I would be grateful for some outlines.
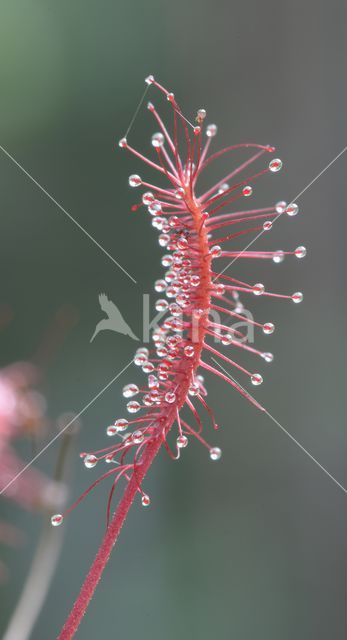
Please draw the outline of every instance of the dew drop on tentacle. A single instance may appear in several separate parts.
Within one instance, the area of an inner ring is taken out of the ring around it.
[[[142,196],[142,200],[143,204],[147,206],[154,202],[155,200],[154,194],[152,192],[148,191],[149,192],[145,192]]]
[[[60,526],[63,522],[64,519],[62,514],[56,514],[51,517],[51,525],[54,527]]]
[[[177,446],[179,449],[184,448],[188,445],[188,438],[184,435],[180,435],[179,437],[178,435],[176,442]]]
[[[136,444],[141,444],[144,440],[144,435],[142,431],[140,430],[136,430],[136,431],[132,433],[131,437],[133,442]]]
[[[175,403],[176,399],[176,394],[173,392],[167,392],[165,395],[165,402],[169,403],[167,404],[171,404]]]
[[[195,396],[199,394],[200,393],[200,389],[199,384],[195,383],[192,383],[189,388],[188,392],[190,396]]]
[[[295,256],[300,259],[305,257],[307,253],[306,247],[302,246],[298,246],[295,250]]]
[[[275,327],[273,323],[269,322],[263,324],[263,333],[267,335],[269,335],[273,333],[275,329]]]
[[[141,353],[136,353],[134,357],[134,362],[136,366],[143,366],[147,360],[147,356],[145,354]]]
[[[178,187],[180,188],[176,189],[174,194],[176,199],[181,200],[183,197],[185,193],[184,188],[182,187]]]
[[[251,375],[251,381],[254,386],[258,386],[258,385],[262,384],[263,380],[262,376],[258,373],[255,373]]]
[[[199,286],[200,282],[200,276],[198,275],[192,275],[190,279],[190,282],[193,287],[195,287]]]
[[[265,352],[261,354],[262,358],[266,361],[265,362],[269,363],[273,362],[274,358],[274,355],[272,353],[268,352]]]
[[[136,401],[129,401],[126,406],[129,413],[136,413],[141,409],[141,405]]]
[[[287,215],[292,217],[293,216],[297,215],[299,208],[297,204],[295,203],[291,203],[286,207],[286,211]]]
[[[145,78],[145,83],[149,85],[153,84],[155,81],[155,79],[153,75],[150,75]]]
[[[91,454],[88,454],[84,457],[83,462],[84,464],[87,469],[90,469],[96,466],[98,459],[95,455]]]
[[[114,423],[114,425],[117,429],[117,431],[122,431],[126,430],[129,424],[129,423],[127,419],[119,418]]]
[[[218,447],[212,447],[209,451],[209,455],[211,460],[213,461],[217,461],[221,458],[222,454],[222,452],[220,448]]]
[[[275,207],[276,213],[281,214],[285,212],[287,204],[285,201],[280,201],[276,203]]]
[[[206,136],[211,138],[212,137],[216,136],[218,128],[217,129],[217,125],[213,124],[209,124],[206,129]]]
[[[149,496],[147,494],[143,494],[141,498],[141,502],[144,507],[145,507],[149,506],[151,501]]]
[[[141,185],[142,184],[142,180],[140,176],[136,174],[131,174],[133,175],[130,175],[128,180],[131,187],[137,187]]]
[[[150,214],[155,216],[162,211],[162,209],[161,204],[157,201],[152,201],[148,206],[148,210]]]
[[[283,166],[283,165],[282,161],[278,158],[274,158],[276,159],[272,159],[269,164],[269,170],[274,173],[275,173],[281,170]]]
[[[218,189],[218,194],[222,194],[223,193],[229,189],[229,184],[227,183],[222,183]]]
[[[209,253],[212,258],[216,258],[220,257],[222,253],[222,249],[221,248],[219,245],[215,245],[213,246],[212,246],[209,252]]]
[[[243,196],[247,197],[251,196],[253,192],[253,188],[250,186],[245,186],[242,190],[242,192]]]
[[[139,389],[137,385],[133,383],[130,383],[124,386],[122,391],[123,397],[128,398],[132,397],[139,393]]]
[[[168,308],[169,304],[167,300],[163,299],[160,299],[156,301],[155,305],[155,309],[159,312],[165,311]]]
[[[296,293],[292,294],[291,298],[294,303],[298,303],[302,302],[303,298],[304,297],[302,292],[294,292]]]
[[[265,286],[261,283],[257,283],[251,288],[255,296],[263,295],[265,291]]]
[[[163,147],[165,140],[164,135],[160,132],[158,132],[153,134],[151,139],[151,143],[154,148],[159,148]]]
[[[283,251],[284,250],[277,250],[274,254],[272,259],[274,263],[278,264],[283,262],[285,255]]]
[[[272,229],[273,223],[270,221],[266,221],[263,223],[263,227],[264,231],[268,231]]]
[[[116,435],[118,434],[118,430],[116,426],[115,425],[111,425],[107,427],[106,432],[107,436],[111,437]]]

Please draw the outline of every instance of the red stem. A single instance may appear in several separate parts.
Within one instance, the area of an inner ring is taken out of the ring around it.
[[[141,465],[137,467],[137,473],[135,478],[133,475],[128,485],[108,527],[93,563],[86,577],[80,592],[57,640],[70,640],[75,634],[103,573],[113,548],[117,540],[130,508],[138,490],[138,483],[143,480],[147,472],[159,450],[162,443],[161,438],[149,444],[145,452]]]

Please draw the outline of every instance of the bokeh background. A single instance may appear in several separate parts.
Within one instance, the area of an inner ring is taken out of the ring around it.
[[[190,119],[199,107],[207,108],[208,120],[219,124],[218,144],[251,141],[275,144],[286,170],[258,184],[256,197],[260,205],[294,198],[346,145],[346,3],[338,1],[218,0],[166,1],[83,0],[2,0],[0,11],[0,144],[139,281],[136,287],[1,151],[0,155],[1,257],[1,302],[13,308],[13,322],[0,334],[2,366],[19,359],[30,359],[52,315],[63,304],[75,305],[80,317],[46,375],[45,390],[52,418],[67,410],[79,411],[131,358],[136,343],[127,337],[105,332],[88,343],[100,314],[97,297],[103,290],[116,302],[136,332],[141,332],[142,292],[152,292],[152,283],[160,272],[160,251],[147,216],[128,212],[138,193],[127,188],[127,175],[144,169],[114,145],[124,133],[141,94],[145,75],[152,73],[173,90]],[[160,455],[146,483],[153,504],[147,512],[135,504],[77,638],[108,637],[149,640],[242,639],[273,640],[342,639],[347,625],[346,598],[346,495],[265,415],[260,414],[223,384],[209,379],[210,400],[222,429],[210,438],[224,450],[221,464],[211,464],[204,450],[193,443],[177,465]],[[257,300],[257,317],[277,323],[273,337],[259,336],[259,345],[276,353],[273,365],[263,365],[265,384],[253,391],[274,417],[347,487],[345,396],[346,374],[345,297],[346,153],[300,199],[300,215],[281,220],[257,246],[289,249],[304,243],[309,249],[306,261],[286,260],[282,265],[235,265],[234,274],[285,292],[304,290],[305,302],[300,305]],[[102,485],[68,518],[59,568],[32,637],[39,640],[55,638],[103,536],[107,487]],[[120,388],[134,377],[130,369],[86,411],[75,452],[70,500],[74,500],[100,471],[85,471],[76,452],[104,446],[104,427],[125,412]],[[28,570],[40,528],[40,519],[1,499],[1,516],[25,531],[27,542],[17,553],[1,547],[0,553],[11,571],[7,584],[1,587],[1,631],[5,628]],[[129,136],[142,149],[149,148],[149,136],[155,129],[145,109]],[[58,443],[43,455],[37,466],[50,474],[57,455]],[[211,181],[232,165],[231,157],[209,174]],[[22,456],[30,458],[30,446],[22,445]]]

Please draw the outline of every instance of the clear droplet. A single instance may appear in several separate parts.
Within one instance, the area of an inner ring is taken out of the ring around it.
[[[191,285],[195,287],[199,286],[200,282],[200,276],[196,275],[192,275],[190,279],[190,281]]]
[[[200,389],[199,384],[195,383],[192,383],[190,386],[188,391],[189,395],[194,396],[198,395],[200,393]]]
[[[188,439],[185,435],[181,435],[179,436],[178,436],[176,441],[178,449],[179,448],[185,448],[188,444]]]
[[[218,190],[218,194],[222,194],[223,193],[229,189],[229,185],[228,183],[224,183],[222,184],[221,184]]]
[[[143,204],[147,206],[154,202],[155,200],[155,198],[152,192],[145,192],[142,196],[142,200]]]
[[[247,197],[251,196],[253,192],[253,188],[250,186],[245,186],[242,190],[242,192],[243,196]]]
[[[206,110],[203,108],[199,108],[197,112],[197,117],[199,120],[203,120],[205,119],[207,114],[206,115]]]
[[[160,211],[161,213],[162,209],[161,204],[157,201],[155,201],[148,205],[148,210],[150,214],[156,216]]]
[[[135,188],[141,185],[142,184],[142,180],[140,176],[136,174],[132,174],[129,178],[129,184],[130,186]]]
[[[218,131],[217,125],[213,124],[211,124],[207,126],[206,131],[206,136],[212,138],[210,137],[214,137],[217,133],[217,129]]]
[[[62,514],[56,514],[51,517],[51,525],[54,527],[60,526],[63,522],[64,519]]]
[[[265,290],[265,286],[261,283],[256,283],[252,288],[254,295],[258,295],[257,296],[264,294]]]
[[[143,366],[147,361],[147,357],[145,354],[136,352],[138,353],[135,354],[134,361],[135,365],[138,366]]]
[[[171,266],[173,261],[173,257],[169,254],[162,256],[161,262],[164,267],[169,267]]]
[[[165,400],[168,404],[172,404],[176,401],[176,397],[175,393],[171,392],[167,392],[165,395]]]
[[[216,283],[213,288],[214,292],[218,295],[224,295],[225,293],[225,286],[221,283]]]
[[[161,279],[156,281],[154,287],[156,291],[160,293],[161,292],[165,291],[166,287],[167,287],[167,283],[165,280]]]
[[[120,418],[115,421],[114,424],[118,431],[123,431],[128,427],[128,423],[129,424],[127,419]]]
[[[116,426],[115,425],[111,425],[107,427],[106,432],[107,436],[111,437],[117,434],[118,432],[118,430]]]
[[[272,353],[268,352],[265,352],[261,354],[264,360],[268,363],[269,363],[273,362],[274,358],[274,355]]]
[[[122,393],[125,398],[129,398],[134,396],[139,393],[139,388],[136,384],[132,383],[128,384],[123,387]]]
[[[275,209],[278,214],[283,214],[286,208],[287,204],[285,201],[280,201],[275,205]]]
[[[145,507],[149,506],[151,501],[149,496],[147,494],[143,494],[141,500],[143,506]]]
[[[174,93],[170,92],[167,95],[167,100],[171,102],[174,102]]]
[[[136,444],[140,444],[142,443],[144,439],[144,435],[142,431],[140,430],[136,430],[132,435],[132,441]]]
[[[269,335],[273,333],[275,328],[274,324],[270,322],[268,322],[263,325],[263,330],[264,334]]]
[[[145,83],[149,85],[153,84],[155,81],[155,79],[153,75],[150,75],[145,78]]]
[[[222,251],[221,247],[217,244],[210,248],[210,254],[211,258],[218,258],[221,256],[222,252]]]
[[[89,469],[95,467],[98,461],[97,457],[95,455],[91,454],[87,454],[84,458],[83,460],[85,467]]]
[[[142,371],[145,373],[151,373],[155,368],[153,364],[149,360],[142,365]]]
[[[175,191],[175,198],[179,200],[181,200],[183,197],[185,193],[184,188],[180,187],[176,190]]]
[[[285,255],[283,251],[281,250],[279,250],[275,252],[272,259],[274,263],[278,264],[283,262]]]
[[[305,257],[307,253],[307,251],[305,247],[303,246],[298,246],[295,250],[295,256],[300,259]]]
[[[136,401],[129,401],[131,402],[127,403],[127,409],[129,413],[136,413],[141,409],[141,405]]]
[[[160,312],[164,311],[168,308],[169,304],[166,299],[159,299],[161,300],[157,300],[155,304],[155,309]]]
[[[154,375],[149,375],[148,378],[148,383],[149,389],[155,389],[159,387],[159,382],[156,376]]]
[[[298,214],[299,208],[297,204],[295,203],[290,203],[286,208],[286,212],[288,216],[294,216]]]
[[[266,231],[271,230],[272,226],[273,226],[271,221],[266,221],[263,223],[263,227],[264,231]]]
[[[303,298],[304,297],[302,292],[297,292],[293,294],[292,293],[291,299],[292,299],[294,303],[298,303],[302,302]]]
[[[262,376],[258,373],[255,373],[251,375],[251,381],[254,386],[258,386],[258,385],[262,384],[263,380]]]
[[[281,170],[283,165],[282,161],[278,158],[274,158],[276,159],[272,159],[269,164],[269,168],[271,172],[277,172]]]
[[[184,354],[188,357],[193,357],[195,352],[194,346],[192,345],[188,345],[184,347]]]
[[[125,137],[118,141],[120,142],[118,143],[120,148],[125,148],[127,145],[127,140]]]
[[[209,452],[210,458],[210,459],[214,461],[218,461],[221,457],[222,456],[222,452],[220,448],[218,447],[212,447]]]
[[[160,132],[152,134],[151,143],[154,148],[159,148],[163,146],[165,141],[164,135]]]

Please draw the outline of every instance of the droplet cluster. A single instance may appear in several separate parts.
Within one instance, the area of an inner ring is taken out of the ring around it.
[[[143,507],[150,505],[150,498],[142,489],[141,465],[148,450],[155,443],[162,443],[173,460],[178,458],[191,440],[198,440],[207,450],[212,461],[221,459],[221,449],[208,443],[202,436],[203,421],[202,412],[207,415],[214,431],[218,428],[213,413],[206,400],[207,392],[201,369],[220,377],[258,408],[263,408],[234,377],[234,371],[243,376],[255,387],[263,383],[263,375],[247,370],[239,361],[243,351],[259,357],[262,363],[271,363],[275,357],[270,352],[256,349],[250,342],[248,329],[271,336],[275,328],[273,323],[255,320],[239,297],[248,296],[251,304],[254,297],[292,300],[297,305],[303,298],[301,291],[288,295],[269,292],[263,283],[250,284],[234,278],[234,269],[229,272],[227,267],[239,259],[259,260],[268,259],[279,265],[288,254],[303,259],[307,250],[302,244],[293,251],[282,250],[268,251],[251,250],[248,235],[255,237],[271,230],[276,220],[285,213],[291,218],[298,213],[298,204],[281,201],[267,208],[244,208],[244,202],[254,195],[254,185],[261,175],[278,173],[284,165],[279,158],[272,158],[263,169],[242,179],[243,164],[235,171],[235,166],[218,182],[205,191],[200,192],[198,179],[208,165],[218,157],[232,153],[245,146],[252,153],[247,166],[275,150],[268,145],[236,145],[211,154],[210,147],[217,133],[216,124],[206,124],[206,109],[197,109],[194,126],[183,115],[174,94],[160,86],[153,76],[147,76],[146,83],[157,88],[172,106],[173,127],[164,124],[153,102],[148,103],[148,110],[159,129],[151,135],[149,146],[154,157],[149,158],[132,147],[126,138],[119,140],[119,147],[131,153],[145,165],[158,173],[160,178],[158,186],[135,172],[129,178],[130,187],[144,189],[132,211],[144,210],[158,234],[158,242],[163,252],[161,260],[164,272],[154,283],[154,291],[158,294],[154,304],[155,312],[163,315],[152,332],[150,345],[138,348],[134,356],[134,365],[144,374],[143,383],[128,383],[122,388],[127,418],[119,417],[105,430],[112,443],[103,450],[81,454],[84,466],[91,470],[101,461],[107,462],[109,470],[102,477],[112,477],[114,489],[119,480],[136,479]],[[52,516],[52,523],[55,527],[62,522],[63,515]],[[185,148],[178,141],[177,126],[182,129]],[[234,355],[224,355],[224,346]]]

